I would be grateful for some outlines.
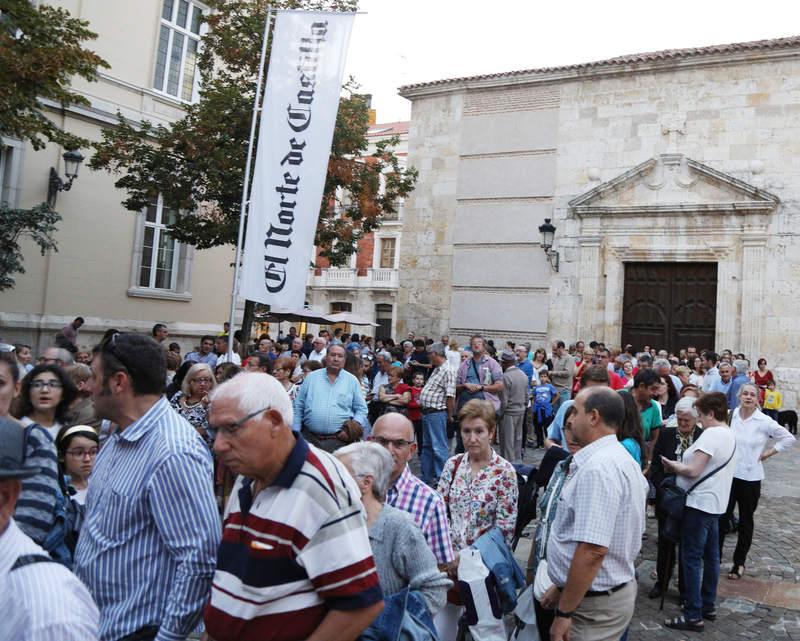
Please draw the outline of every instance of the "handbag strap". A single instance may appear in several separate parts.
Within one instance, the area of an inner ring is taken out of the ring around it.
[[[730,456],[726,461],[726,462],[716,468],[709,473],[704,476],[697,481],[686,491],[686,495],[693,491],[696,487],[706,480],[714,475],[726,466],[732,459],[735,454],[736,450],[736,443],[734,443],[734,447],[732,452]]]

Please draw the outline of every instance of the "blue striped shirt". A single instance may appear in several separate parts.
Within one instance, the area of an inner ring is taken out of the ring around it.
[[[298,432],[304,426],[318,434],[334,434],[342,429],[342,425],[352,418],[363,426],[367,418],[367,408],[359,380],[348,372],[341,370],[332,385],[327,375],[327,369],[323,368],[310,373],[306,376],[294,401],[294,416],[293,429]]]
[[[199,623],[214,573],[221,528],[213,491],[211,455],[197,433],[162,397],[142,417],[126,428],[110,436],[98,455],[87,496],[86,515],[76,553],[76,572],[95,598],[101,612],[100,641],[112,641],[128,635],[145,626],[159,626],[157,641],[183,640]]]
[[[44,550],[27,537],[12,519],[0,536],[0,628],[0,639],[18,641],[89,641],[97,639],[99,614],[97,608],[85,586],[65,567],[55,562],[39,562],[12,569],[19,558],[27,555],[46,556]]]
[[[42,545],[54,525],[55,519],[54,508],[59,492],[57,458],[55,445],[49,433],[36,423],[30,427],[26,445],[25,467],[39,467],[41,472],[32,477],[22,480],[22,490],[16,506],[15,518],[19,528],[37,544]]]

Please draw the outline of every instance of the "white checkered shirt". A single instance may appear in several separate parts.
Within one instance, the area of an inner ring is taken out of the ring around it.
[[[430,409],[443,410],[447,408],[446,403],[447,397],[455,398],[456,378],[456,374],[446,361],[443,364],[434,369],[421,392],[419,401],[421,406],[426,409]]]
[[[595,590],[607,590],[632,580],[635,576],[634,562],[641,548],[641,539],[645,523],[645,508],[648,486],[639,466],[614,435],[608,435],[592,443],[575,454],[573,458],[573,476],[564,485],[557,506],[557,511],[547,546],[548,573],[555,585],[562,587],[566,584],[571,562],[578,544],[582,542],[606,547],[608,551],[590,589]]]

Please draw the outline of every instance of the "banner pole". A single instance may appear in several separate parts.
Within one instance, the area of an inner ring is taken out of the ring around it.
[[[271,31],[270,27],[273,15],[271,4],[267,9],[266,23],[262,45],[256,92],[252,115],[244,179],[243,183],[239,225],[234,266],[233,287],[232,291],[229,321],[228,352],[228,362],[232,362],[234,321],[236,304],[238,293],[242,247],[245,225],[245,214],[249,207],[249,189],[254,141],[261,94],[261,87],[264,74],[264,67],[269,35]]]

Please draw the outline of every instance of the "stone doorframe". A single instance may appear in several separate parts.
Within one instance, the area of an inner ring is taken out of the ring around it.
[[[569,210],[579,221],[578,288],[579,292],[578,337],[596,337],[609,345],[621,345],[625,262],[714,262],[718,264],[716,348],[740,350],[750,357],[759,356],[763,323],[764,296],[762,275],[770,218],[780,202],[777,197],[740,180],[678,154],[666,154],[647,161],[569,202]],[[659,193],[667,184],[671,185],[671,193]],[[674,200],[682,191],[686,198]],[[705,197],[698,198],[701,185]]]

